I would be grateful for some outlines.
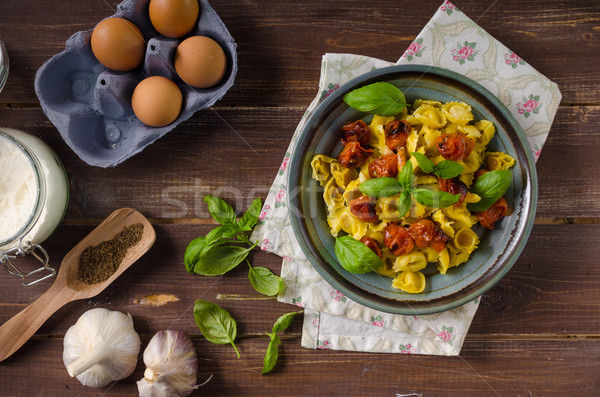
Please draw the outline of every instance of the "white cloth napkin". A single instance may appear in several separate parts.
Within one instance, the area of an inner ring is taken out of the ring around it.
[[[291,227],[287,209],[286,187],[288,163],[299,133],[307,119],[322,100],[347,81],[366,72],[394,64],[383,60],[353,54],[324,54],[318,93],[300,121],[263,207],[259,223],[252,236],[252,241],[259,241],[262,249],[283,256],[281,276],[286,284],[286,290],[277,297],[279,301],[303,307],[305,312],[303,329],[302,346],[307,348],[415,354],[458,355],[479,303],[479,298],[458,308],[440,313],[420,316],[405,316],[376,311],[350,300],[323,280],[305,258],[297,243]],[[561,98],[560,91],[556,85],[491,36],[449,2],[445,1],[425,27],[396,63],[433,65],[458,72],[478,82],[498,97],[513,114],[525,132],[536,160],[548,134]]]

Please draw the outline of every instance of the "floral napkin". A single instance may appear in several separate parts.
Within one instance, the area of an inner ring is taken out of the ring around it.
[[[279,301],[303,307],[305,312],[303,329],[302,346],[308,348],[414,354],[458,355],[479,303],[476,299],[460,307],[440,313],[418,316],[395,315],[370,309],[351,300],[329,285],[306,260],[294,236],[288,215],[286,189],[288,163],[299,133],[308,118],[322,100],[347,81],[369,71],[394,64],[383,60],[350,54],[325,54],[322,61],[319,92],[300,121],[264,206],[257,226],[252,236],[252,241],[259,241],[263,250],[275,253],[283,257],[281,276],[287,288],[278,297]],[[536,160],[548,134],[561,98],[557,85],[538,72],[521,58],[491,36],[450,2],[445,1],[418,36],[396,63],[433,65],[458,72],[478,82],[497,96],[510,110],[525,132]]]

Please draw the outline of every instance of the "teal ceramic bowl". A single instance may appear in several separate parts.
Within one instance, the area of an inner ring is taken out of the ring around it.
[[[411,65],[390,67],[375,70],[352,80],[338,89],[321,103],[307,121],[292,154],[288,180],[289,213],[293,229],[304,254],[321,276],[335,288],[351,299],[368,307],[390,313],[416,315],[433,313],[458,307],[480,296],[501,279],[513,265],[524,248],[533,225],[537,201],[537,179],[533,157],[523,131],[505,106],[490,92],[475,82],[457,73],[433,67]],[[506,152],[517,160],[512,170],[512,183],[505,196],[509,205],[509,214],[491,231],[485,231],[478,226],[473,227],[480,237],[480,247],[473,252],[468,262],[450,270],[444,275],[438,273],[432,263],[424,271],[428,285],[421,294],[409,294],[391,287],[392,279],[373,272],[365,274],[348,273],[339,263],[334,253],[335,240],[331,235],[326,219],[327,211],[322,195],[324,190],[312,177],[311,160],[315,154],[325,154],[336,158],[342,148],[340,142],[340,129],[344,124],[360,119],[368,120],[368,115],[351,108],[343,102],[343,95],[359,87],[379,81],[389,82],[404,91],[408,104],[417,99],[437,100],[442,102],[462,101],[471,105],[475,120],[485,119],[493,121],[497,132],[488,146],[488,150]]]

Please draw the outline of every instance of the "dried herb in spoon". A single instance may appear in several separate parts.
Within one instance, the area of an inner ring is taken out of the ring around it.
[[[95,246],[87,247],[81,254],[78,274],[78,278],[87,284],[96,284],[106,281],[111,275],[115,273],[125,256],[128,249],[136,245],[141,239],[144,227],[142,223],[138,223],[127,227],[112,239],[101,243]]]

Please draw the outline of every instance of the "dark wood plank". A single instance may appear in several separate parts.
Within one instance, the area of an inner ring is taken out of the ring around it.
[[[565,337],[581,335],[600,337],[600,317],[594,314],[600,312],[600,270],[595,259],[600,253],[596,242],[600,240],[600,229],[595,225],[537,225],[534,229],[525,249],[515,265],[501,281],[483,296],[481,306],[474,319],[470,333],[482,335],[551,335]],[[61,309],[39,330],[38,335],[63,335],[82,313],[93,307],[102,307],[131,313],[140,332],[147,334],[159,329],[175,327],[189,333],[198,333],[193,316],[193,305],[196,298],[216,302],[231,312],[240,323],[240,335],[253,335],[265,333],[282,313],[294,311],[295,307],[258,295],[248,283],[246,266],[241,266],[221,277],[204,277],[188,274],[183,264],[183,254],[189,241],[211,229],[211,225],[156,225],[157,241],[154,247],[112,285],[96,298],[72,303]],[[0,278],[0,323],[4,322],[42,294],[49,285],[50,281],[28,288],[21,287],[16,279],[4,274]],[[63,225],[45,245],[55,264],[73,246],[94,227]],[[132,302],[137,298],[156,293],[172,294],[181,300],[158,308],[137,305]],[[266,266],[279,275],[281,260],[278,256],[257,250],[252,259],[254,264]],[[300,332],[299,322],[295,330]]]
[[[406,3],[397,8],[384,0],[371,1],[368,6],[357,0],[336,3],[308,1],[288,1],[263,3],[238,0],[229,2],[212,2],[238,43],[240,69],[236,84],[219,104],[223,105],[306,106],[314,96],[317,86],[321,56],[327,52],[357,53],[395,62],[439,7],[439,0]],[[493,35],[558,84],[563,92],[563,103],[600,103],[600,94],[595,83],[600,79],[597,58],[592,55],[598,44],[596,30],[600,9],[594,0],[580,1],[577,7],[559,0],[504,3],[491,3],[472,1],[462,1],[458,6]],[[11,61],[11,73],[6,88],[0,95],[0,103],[38,103],[33,88],[35,71],[50,57],[63,50],[66,39],[77,31],[93,28],[96,22],[112,14],[118,1],[91,2],[84,7],[72,6],[68,3],[7,0],[0,3],[0,14],[5,16],[0,23],[0,35],[7,45]]]
[[[466,340],[461,357],[406,356],[387,354],[375,354],[302,349],[300,345],[300,336],[285,333],[280,346],[280,357],[273,373],[263,376],[260,372],[268,340],[264,337],[245,338],[237,343],[242,357],[237,359],[230,346],[214,345],[199,337],[193,337],[198,356],[199,368],[198,381],[202,382],[213,374],[210,382],[190,396],[216,395],[257,396],[261,395],[316,396],[342,395],[365,396],[385,395],[468,396],[529,395],[560,396],[568,395],[589,396],[598,394],[600,387],[597,372],[600,344],[595,340]],[[92,390],[83,386],[74,378],[70,378],[62,362],[62,338],[36,339],[21,355],[17,355],[4,362],[0,374],[0,393],[4,396],[48,395],[70,397],[90,394]],[[136,370],[130,377],[94,392],[115,396],[137,395],[136,381],[143,377],[144,365],[139,361]],[[21,370],[35,360],[35,373]],[[149,338],[145,334],[142,338],[144,348]]]
[[[118,207],[134,207],[149,217],[174,219],[183,218],[208,217],[201,199],[207,194],[219,195],[232,203],[238,211],[245,210],[254,197],[265,197],[285,155],[288,144],[305,108],[222,108],[201,111],[139,154],[114,168],[104,169],[89,166],[75,156],[40,109],[30,108],[0,109],[1,125],[23,129],[42,138],[55,150],[63,161],[70,177],[71,187],[71,201],[66,218],[90,217],[95,218],[104,217]],[[600,192],[593,181],[600,179],[600,163],[595,149],[600,146],[600,135],[596,133],[600,126],[600,106],[561,107],[537,166],[539,182],[538,218],[600,218]],[[229,148],[235,148],[235,156],[222,155]],[[564,197],[577,196],[577,205]],[[124,179],[136,182],[126,184],[120,183]]]

